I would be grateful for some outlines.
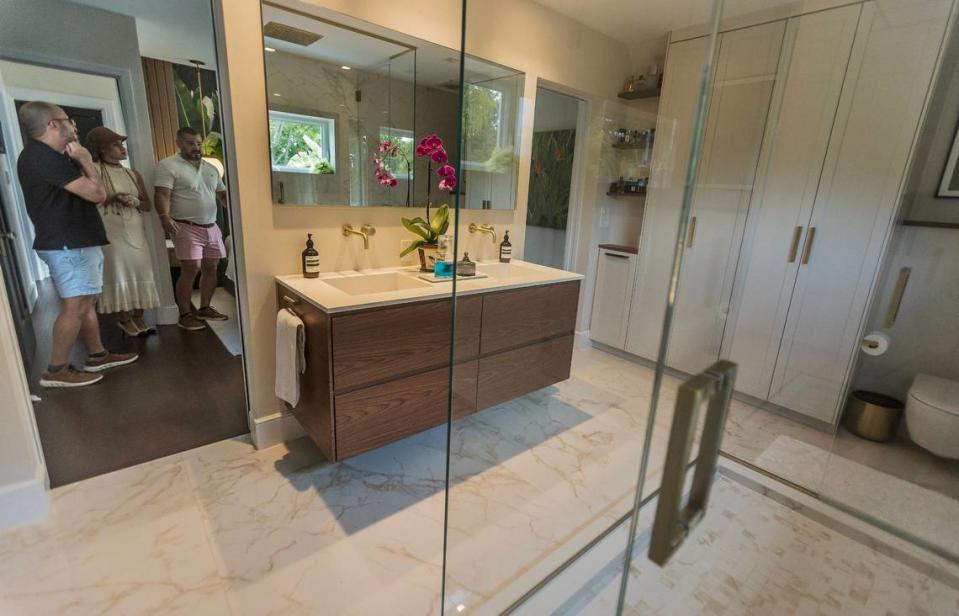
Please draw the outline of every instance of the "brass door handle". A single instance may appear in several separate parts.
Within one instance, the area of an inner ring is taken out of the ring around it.
[[[687,236],[687,243],[686,248],[690,249],[693,247],[695,235],[697,217],[693,216],[689,221],[688,231]]]
[[[798,251],[800,238],[802,234],[803,226],[796,226],[794,230],[791,243],[787,263],[794,263],[796,259]]]
[[[663,567],[686,538],[694,526],[703,518],[707,506],[737,371],[737,364],[721,359],[703,373],[693,376],[680,386],[676,401],[662,481],[650,543],[649,559]],[[686,471],[691,453],[694,433],[701,408],[707,402],[708,408],[689,496],[685,506],[682,505]]]
[[[805,265],[808,264],[816,234],[816,227],[810,227],[807,233],[805,244],[803,250],[801,265]]]
[[[905,267],[900,269],[896,284],[890,302],[885,318],[884,327],[889,328],[893,326],[897,318],[908,282],[911,272],[911,268]]]

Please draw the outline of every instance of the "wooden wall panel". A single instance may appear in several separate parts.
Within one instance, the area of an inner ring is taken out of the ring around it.
[[[179,127],[176,97],[174,88],[172,63],[166,61],[143,57],[141,58],[143,66],[154,151],[155,162],[176,153],[175,134]]]

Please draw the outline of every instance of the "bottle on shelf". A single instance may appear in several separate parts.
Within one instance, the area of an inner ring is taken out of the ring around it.
[[[320,269],[320,264],[319,253],[314,247],[314,243],[312,239],[312,233],[309,233],[306,243],[306,247],[302,252],[302,273],[305,278],[315,278],[319,277]]]
[[[512,252],[512,245],[509,239],[509,231],[507,230],[504,235],[504,240],[500,243],[499,254],[499,261],[502,263],[510,263]]]

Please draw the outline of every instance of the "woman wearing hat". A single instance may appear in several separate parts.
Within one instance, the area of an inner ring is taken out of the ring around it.
[[[87,134],[87,139],[108,197],[97,206],[103,220],[110,245],[104,246],[103,287],[96,309],[102,314],[119,313],[118,325],[125,334],[133,336],[157,333],[143,321],[144,310],[159,307],[159,298],[154,278],[154,270],[142,212],[148,212],[153,208],[140,173],[122,166],[119,162],[128,158],[124,142],[127,138],[105,127],[96,127]]]

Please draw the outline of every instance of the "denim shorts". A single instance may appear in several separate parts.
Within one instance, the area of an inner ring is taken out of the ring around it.
[[[98,295],[102,292],[103,276],[103,253],[100,246],[73,249],[51,250],[37,250],[38,255],[48,267],[60,298],[67,298],[81,296]]]

